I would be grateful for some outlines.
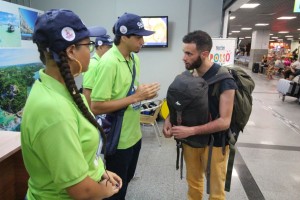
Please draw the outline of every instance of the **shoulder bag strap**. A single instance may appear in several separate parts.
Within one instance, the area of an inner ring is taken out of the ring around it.
[[[132,81],[129,89],[126,96],[129,96],[131,93],[132,88],[134,87],[134,83],[136,75],[136,71],[135,64],[134,54],[130,54],[132,55],[130,56],[133,61],[133,66],[132,77]],[[128,66],[129,68],[129,65]],[[130,71],[130,68],[129,69]]]

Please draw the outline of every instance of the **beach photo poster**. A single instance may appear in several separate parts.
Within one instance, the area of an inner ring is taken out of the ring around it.
[[[22,114],[24,106],[33,84],[39,77],[39,70],[44,67],[39,58],[39,53],[36,46],[32,41],[32,36],[34,28],[34,24],[39,14],[44,13],[41,11],[14,4],[8,2],[0,1],[0,131],[20,131],[20,125],[22,118]]]

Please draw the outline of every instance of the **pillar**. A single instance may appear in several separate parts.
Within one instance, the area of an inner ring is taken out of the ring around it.
[[[251,46],[249,62],[248,68],[252,68],[253,63],[257,62],[261,62],[263,55],[267,55],[268,53],[269,39],[270,35],[270,30],[254,30],[252,33]]]

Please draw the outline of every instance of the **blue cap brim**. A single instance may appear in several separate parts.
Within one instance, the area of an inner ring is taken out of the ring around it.
[[[135,32],[135,35],[142,36],[149,36],[155,33],[155,31],[141,30],[137,32]]]
[[[98,26],[94,26],[92,27],[88,27],[89,35],[89,37],[99,37],[105,35],[107,32],[105,28]]]

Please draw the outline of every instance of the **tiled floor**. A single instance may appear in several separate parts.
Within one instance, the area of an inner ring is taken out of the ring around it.
[[[253,111],[245,131],[240,135],[238,143],[238,152],[236,156],[231,188],[231,192],[227,194],[227,199],[232,200],[259,200],[263,199],[270,200],[300,200],[300,106],[296,98],[290,97],[286,97],[284,102],[280,99],[276,89],[278,78],[270,81],[263,75],[253,73],[249,70],[243,67],[255,80],[256,86],[253,95]],[[179,173],[175,168],[176,153],[175,140],[161,137],[162,146],[160,148],[151,127],[143,127],[143,132],[144,138],[135,179],[130,184],[126,199],[131,200],[186,200],[187,185],[185,179],[181,180]],[[162,127],[162,120],[158,123]],[[204,199],[208,199],[207,195]]]

